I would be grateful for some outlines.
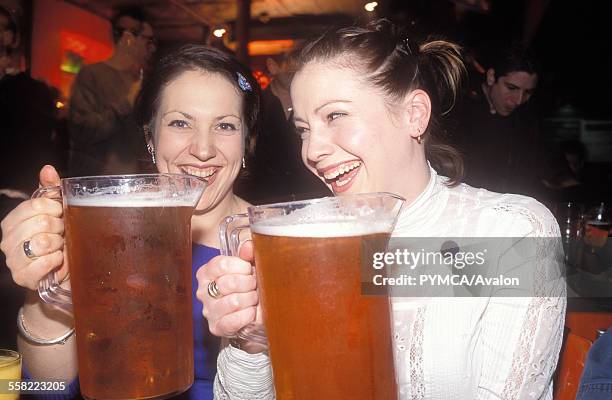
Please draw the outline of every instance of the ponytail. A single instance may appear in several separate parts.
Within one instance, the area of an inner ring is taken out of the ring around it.
[[[459,96],[462,84],[465,79],[467,72],[461,56],[461,47],[454,43],[443,40],[432,40],[419,45],[419,68],[420,74],[417,78],[416,87],[420,87],[429,93],[432,100],[432,114],[442,116],[448,114],[454,106]],[[463,177],[464,169],[463,157],[459,151],[450,145],[443,143],[441,130],[437,129],[439,124],[438,118],[432,118],[425,137],[425,149],[426,157],[437,171],[449,178],[448,185],[453,186],[458,185]]]
[[[420,70],[423,75],[430,74],[432,82],[441,106],[439,111],[440,115],[445,115],[452,109],[458,97],[462,83],[467,75],[466,69],[461,57],[461,47],[454,43],[442,40],[434,40],[421,44],[419,48],[421,55],[419,62],[425,64]]]

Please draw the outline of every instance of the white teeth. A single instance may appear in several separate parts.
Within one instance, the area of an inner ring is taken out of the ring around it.
[[[350,164],[345,164],[341,166],[334,170],[326,172],[324,175],[325,179],[330,180],[332,180],[339,176],[339,175],[347,173],[352,170],[361,165],[361,162],[357,161]],[[348,180],[343,182],[345,185]],[[340,180],[338,183],[339,187],[340,185]]]
[[[350,180],[351,179],[347,179],[345,180],[339,180],[336,182],[336,186],[339,187],[341,187],[347,184]]]
[[[185,173],[203,178],[207,178],[211,176],[216,172],[216,168],[211,168],[203,170],[197,168],[189,167],[183,167],[182,169]]]

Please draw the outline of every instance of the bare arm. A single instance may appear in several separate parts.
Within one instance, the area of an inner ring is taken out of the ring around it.
[[[70,381],[74,380],[78,375],[75,335],[70,336],[65,344],[45,345],[35,344],[18,335],[18,347],[23,357],[24,366],[32,378],[39,379],[60,379]],[[36,292],[28,290],[23,308],[23,317],[27,328],[32,335],[41,338],[57,338],[73,327],[73,320],[72,315],[56,307],[48,305],[40,300]]]
[[[27,290],[26,299],[23,309],[24,325],[33,337],[51,339],[61,336],[73,326],[73,316],[60,309],[43,303],[36,291],[39,281],[48,273],[58,267],[59,279],[66,276],[68,269],[64,259],[63,221],[61,204],[54,200],[40,198],[23,202],[8,214],[2,222],[2,239],[1,248],[6,256],[6,263],[10,270],[14,281]],[[74,335],[65,344],[41,345],[28,342],[21,335],[18,339],[19,350],[23,355],[24,366],[33,378],[54,378],[72,380],[77,376]],[[41,170],[40,179],[41,185],[59,185],[59,176],[53,167],[46,166]],[[23,245],[26,240],[30,240],[30,248],[36,257],[32,260],[24,254]]]

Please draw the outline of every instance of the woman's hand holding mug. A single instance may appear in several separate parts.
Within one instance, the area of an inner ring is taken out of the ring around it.
[[[64,256],[64,222],[62,218],[62,204],[55,200],[44,198],[27,199],[8,214],[1,223],[2,233],[1,248],[6,257],[6,263],[11,272],[13,280],[19,285],[35,291],[38,287],[39,281],[51,271],[59,267],[58,272],[58,280],[64,280],[68,274],[68,268]],[[46,166],[41,169],[40,176],[40,186],[51,186],[59,184],[60,178],[56,170],[51,166]]]
[[[227,256],[216,256],[198,270],[197,275],[198,284],[197,297],[203,304],[203,314],[208,321],[210,332],[217,336],[232,338],[237,336],[239,331],[254,322],[257,325],[261,325],[261,313],[259,305],[259,298],[256,290],[257,284],[252,265],[253,259],[253,249],[252,242],[248,241],[241,246],[239,257]],[[240,339],[232,344],[238,344],[241,349],[251,353],[266,351],[266,346],[244,339]]]

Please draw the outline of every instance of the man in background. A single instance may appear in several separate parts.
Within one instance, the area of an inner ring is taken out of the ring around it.
[[[458,138],[465,156],[465,182],[476,187],[481,187],[498,192],[510,192],[526,194],[533,194],[539,183],[537,177],[539,165],[538,152],[537,117],[527,104],[534,93],[538,82],[538,65],[533,55],[515,42],[508,47],[496,49],[495,54],[485,70],[484,79],[471,90],[464,102],[456,110],[456,129],[459,134]]]
[[[29,199],[31,194],[38,186],[38,172],[44,164],[59,165],[60,151],[57,138],[58,118],[56,102],[59,97],[59,91],[31,77],[28,71],[20,71],[19,20],[16,11],[0,6],[0,172],[0,221],[24,199]],[[5,267],[5,255],[0,252],[0,302],[2,309],[0,316],[0,348],[17,349],[16,341],[17,333],[15,321],[19,307],[23,304],[25,291],[13,282],[9,269]]]
[[[19,29],[18,20],[12,12],[0,5],[0,149],[2,153],[0,159],[2,174],[0,185],[3,194],[18,198],[27,198],[38,185],[37,175],[40,168],[47,163],[59,164],[60,153],[57,137],[58,117],[56,102],[60,96],[58,90],[30,76],[29,71],[20,71],[19,46]]]
[[[133,106],[141,85],[143,70],[155,49],[155,45],[152,26],[144,20],[142,12],[137,9],[127,9],[118,13],[111,22],[114,47],[113,55],[107,60],[83,67],[76,78],[72,90],[70,105],[69,124],[71,149],[69,159],[69,174],[75,176],[109,174],[126,174],[141,172],[140,160],[146,159],[145,144],[142,132],[137,126],[133,113]]]
[[[262,91],[261,102],[261,128],[257,137],[252,165],[248,167],[251,175],[244,193],[245,197],[255,203],[282,201],[330,195],[324,184],[311,174],[301,162],[301,140],[295,131],[292,118],[293,113],[290,95],[289,91],[294,72],[292,59],[290,54],[282,54],[266,59],[266,66],[272,79],[267,88]]]

